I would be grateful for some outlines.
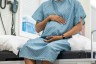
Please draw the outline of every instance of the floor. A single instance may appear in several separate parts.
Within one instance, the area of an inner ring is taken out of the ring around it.
[[[56,63],[53,64],[96,64],[96,63],[93,63],[96,61],[92,61],[89,59],[81,59],[83,60],[79,59],[73,59],[75,60],[71,59],[67,60],[68,59],[64,60],[63,59],[61,60],[57,60]],[[25,64],[24,61],[0,61],[0,64]],[[37,63],[37,64],[41,64],[39,60]]]
[[[24,64],[24,62],[22,61],[0,61],[0,64]]]
[[[0,64],[25,64],[24,61],[0,61]],[[39,60],[37,63],[37,64],[41,64]],[[55,64],[57,64],[56,62]]]

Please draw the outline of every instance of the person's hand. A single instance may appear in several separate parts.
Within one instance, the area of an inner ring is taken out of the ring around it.
[[[61,24],[65,24],[66,22],[63,18],[57,15],[51,15],[50,14],[49,19],[57,22]]]
[[[62,36],[50,36],[46,37],[47,38],[43,41],[47,42],[50,42],[62,39]]]

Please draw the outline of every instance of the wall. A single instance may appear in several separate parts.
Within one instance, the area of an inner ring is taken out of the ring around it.
[[[81,3],[82,3],[83,6],[84,6],[84,9],[85,9],[87,16],[87,18],[86,18],[86,25],[85,25],[86,27],[85,27],[85,34],[89,39],[91,35],[90,32],[91,32],[91,25],[90,24],[92,23],[90,22],[90,5],[89,4],[90,4],[89,0],[80,0]],[[7,31],[7,34],[10,34],[10,28],[11,28],[11,12],[9,11],[9,5],[6,7],[6,9],[2,10],[2,16],[3,16],[4,23]],[[16,14],[16,32],[18,34],[18,29],[19,29],[19,15],[20,13],[19,12]],[[0,31],[2,33],[2,32],[5,32],[2,30],[2,27],[0,22]],[[19,11],[19,10],[18,10]]]
[[[96,30],[96,0],[92,0],[90,1],[91,3],[91,31],[92,31]],[[92,40],[96,42],[96,32],[95,32],[92,34],[93,38]]]
[[[92,27],[91,31],[96,30],[96,7],[93,7],[92,5],[91,9],[92,9],[91,11],[92,15],[91,13],[92,20],[91,18],[92,25],[91,23]],[[93,38],[95,39],[93,39],[96,43],[96,31],[93,35]]]
[[[92,19],[91,18],[92,23],[92,29],[90,30],[94,31],[92,30],[96,30],[96,8],[95,7],[91,7],[92,10],[91,11],[92,15],[91,13]]]
[[[86,21],[85,26],[85,36],[89,38],[91,38],[91,20],[90,22],[91,18],[91,12],[90,14],[91,10],[90,5],[91,7],[90,2],[90,0],[80,0],[80,1],[83,6],[87,16],[85,20]]]

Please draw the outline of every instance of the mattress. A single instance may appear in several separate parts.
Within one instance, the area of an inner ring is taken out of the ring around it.
[[[89,51],[68,51],[64,52],[66,51],[61,51],[57,58],[58,59],[84,59],[88,58],[86,59],[91,58],[91,52]],[[19,58],[19,56],[10,51],[5,51],[7,50],[3,51],[0,51],[0,61],[12,61],[23,60],[23,58]],[[94,51],[93,57],[95,58],[95,53]]]
[[[19,56],[15,54],[11,51],[3,50],[5,51],[0,51],[0,61],[14,61],[19,60],[23,60],[23,58],[19,58]]]

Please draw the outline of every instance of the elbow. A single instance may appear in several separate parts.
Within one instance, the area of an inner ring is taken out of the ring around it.
[[[35,29],[37,33],[41,32],[40,28],[38,28],[36,27]]]
[[[82,17],[80,20],[80,25],[79,23],[80,27],[80,31],[82,31],[83,23]]]
[[[36,27],[35,30],[38,34],[40,31],[40,29],[39,29],[35,26]]]
[[[37,33],[41,32],[42,30],[42,28],[38,27],[40,26],[35,25],[35,29]]]
[[[36,32],[39,33],[41,31],[37,29],[36,28]]]
[[[37,25],[36,23],[35,28],[36,32],[39,33],[40,31],[40,30],[37,26]]]
[[[82,31],[82,28],[83,24],[81,20],[78,24],[78,28],[80,29],[77,30]]]
[[[82,31],[82,25],[83,27],[82,22],[79,26],[79,29],[77,30]]]
[[[79,32],[82,31],[82,26],[80,26],[79,31]]]

